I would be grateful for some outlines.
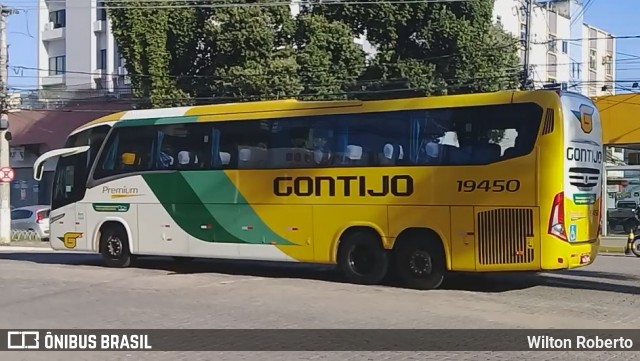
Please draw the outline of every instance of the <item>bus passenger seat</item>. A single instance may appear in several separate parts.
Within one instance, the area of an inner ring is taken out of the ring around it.
[[[188,165],[193,163],[194,164],[198,162],[197,154],[196,156],[193,152],[185,151],[180,151],[178,154],[178,163],[181,165]]]
[[[228,165],[229,165],[231,158],[231,154],[227,152],[219,152],[220,159],[223,166]]]
[[[382,154],[380,155],[379,156],[379,163],[382,165],[393,165],[395,164],[394,153],[394,147],[392,144],[388,143],[384,145]]]
[[[488,164],[496,161],[500,159],[501,153],[501,148],[498,144],[492,143],[486,143],[488,144],[476,145],[472,154],[473,162],[477,164]]]
[[[249,161],[250,163],[251,157],[251,149],[243,148],[239,150],[238,154],[239,164],[239,168],[242,168],[250,166]]]
[[[353,162],[356,163],[361,160],[363,152],[363,148],[361,146],[353,145],[347,145],[346,149],[345,156],[348,160]]]

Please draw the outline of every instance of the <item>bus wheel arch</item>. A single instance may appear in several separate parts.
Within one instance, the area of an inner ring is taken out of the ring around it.
[[[131,265],[133,258],[131,251],[131,240],[130,233],[123,223],[119,222],[119,221],[107,220],[98,228],[98,248],[103,260],[107,266],[117,268],[123,268]]]
[[[395,274],[406,287],[423,290],[437,289],[443,283],[447,270],[447,254],[445,245],[442,238],[433,230],[429,228],[409,228],[402,231],[396,239],[392,252],[393,266],[393,270]]]
[[[338,266],[347,279],[352,283],[369,285],[378,284],[385,278],[389,267],[389,255],[387,250],[383,247],[382,237],[378,231],[371,227],[365,226],[352,226],[343,231],[339,238],[336,248],[337,253],[336,258]]]

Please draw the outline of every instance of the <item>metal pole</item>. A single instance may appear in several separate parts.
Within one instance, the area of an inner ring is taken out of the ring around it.
[[[525,11],[525,29],[526,27],[525,45],[524,43],[525,49],[524,58],[522,86],[522,90],[526,90],[529,86],[528,84],[530,77],[530,55],[531,33],[531,27],[533,8],[533,0],[527,0]]]
[[[10,150],[9,142],[8,119],[8,97],[7,46],[6,23],[8,15],[12,14],[16,11],[0,4],[0,101],[0,124],[2,124],[0,131],[0,168],[5,167],[10,167],[10,158],[9,154]],[[0,244],[9,244],[11,240],[10,183],[0,183]]]

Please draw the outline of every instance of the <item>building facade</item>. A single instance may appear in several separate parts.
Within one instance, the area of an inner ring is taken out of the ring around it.
[[[54,94],[57,89],[62,91],[69,97],[75,92],[97,94],[111,93],[118,89],[127,87],[127,80],[121,56],[112,34],[103,1],[94,0],[39,0],[38,25],[38,69],[38,88]]]
[[[610,33],[588,24],[584,23],[584,8],[581,0],[556,0],[534,1],[533,12],[531,17],[530,58],[532,79],[536,88],[541,88],[546,85],[559,84],[562,89],[579,92],[590,97],[615,94],[615,66],[616,42]],[[524,43],[526,32],[526,3],[520,0],[495,0],[494,20],[506,30]],[[521,46],[520,53],[521,57],[524,61],[524,46]]]

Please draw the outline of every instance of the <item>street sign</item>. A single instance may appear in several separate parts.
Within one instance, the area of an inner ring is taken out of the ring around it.
[[[4,168],[0,168],[0,182],[3,183],[9,183],[13,181],[15,175],[14,170],[10,167],[2,167]]]

